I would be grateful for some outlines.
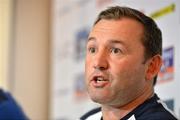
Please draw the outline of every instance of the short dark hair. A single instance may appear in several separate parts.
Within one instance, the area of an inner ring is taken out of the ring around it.
[[[138,21],[142,24],[143,24],[144,28],[144,35],[142,38],[142,44],[144,45],[145,49],[145,55],[144,53],[145,60],[146,60],[158,54],[161,55],[162,55],[162,35],[161,31],[158,27],[154,20],[151,18],[147,16],[141,12],[135,9],[127,7],[115,6],[111,7],[110,7],[105,10],[101,12],[100,13],[97,18],[94,24],[95,26],[100,20],[104,19],[109,20],[113,19],[114,20],[118,20],[124,17],[129,18],[130,18],[134,19]],[[154,78],[154,85],[155,85],[157,78],[157,74]]]

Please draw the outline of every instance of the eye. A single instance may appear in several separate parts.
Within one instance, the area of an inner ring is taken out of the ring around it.
[[[119,54],[122,53],[121,49],[117,48],[112,48],[111,51],[111,53],[115,54]]]
[[[91,53],[95,53],[96,52],[96,48],[92,47],[90,47],[89,49],[88,47],[88,52]]]

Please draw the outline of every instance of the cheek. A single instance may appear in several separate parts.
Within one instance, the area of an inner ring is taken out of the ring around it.
[[[112,65],[110,65],[113,72],[114,73],[121,73],[123,72],[128,73],[132,71],[137,71],[143,68],[141,67],[144,66],[141,61],[143,61],[137,58],[138,57],[134,57],[128,56],[130,57],[125,57],[119,60],[120,59],[115,59],[110,61],[110,64]]]
[[[129,64],[128,61],[123,60],[119,61],[112,61],[110,66],[111,66],[110,70],[111,68],[111,73],[114,74],[115,77],[117,74],[117,77],[122,75],[123,74],[130,72],[129,70],[130,68],[129,69],[130,64],[129,66],[130,62]]]
[[[117,62],[119,63],[113,62],[116,63],[116,64],[111,65],[111,73],[113,77],[113,80],[114,78],[116,83],[113,85],[118,85],[123,88],[123,87],[127,87],[133,85],[133,84],[137,84],[137,82],[139,82],[143,80],[144,80],[145,76],[145,74],[144,65],[142,64],[136,63],[132,61],[133,62],[126,61],[122,62]]]

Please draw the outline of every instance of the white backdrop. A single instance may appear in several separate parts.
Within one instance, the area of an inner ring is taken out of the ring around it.
[[[180,95],[178,94],[180,85],[180,66],[180,48],[177,46],[180,45],[180,2],[177,0],[151,0],[151,2],[148,0],[52,0],[52,48],[52,66],[51,70],[52,74],[51,79],[51,92],[50,115],[50,119],[67,120],[73,120],[79,117],[84,113],[94,107],[98,105],[91,102],[86,93],[86,90],[84,84],[84,66],[85,44],[88,34],[95,19],[99,11],[111,5],[124,5],[132,7],[140,10],[146,14],[154,18],[161,29],[163,34],[163,47],[164,51],[163,54],[164,64],[160,73],[160,77],[158,78],[158,82],[155,88],[156,93],[166,102],[170,109],[171,109],[175,112],[177,116],[180,116]]]

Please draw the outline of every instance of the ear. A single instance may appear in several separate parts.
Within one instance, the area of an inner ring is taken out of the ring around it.
[[[154,56],[150,59],[148,60],[147,65],[146,76],[146,80],[151,80],[157,75],[160,70],[162,63],[162,59],[160,55],[156,55]]]

